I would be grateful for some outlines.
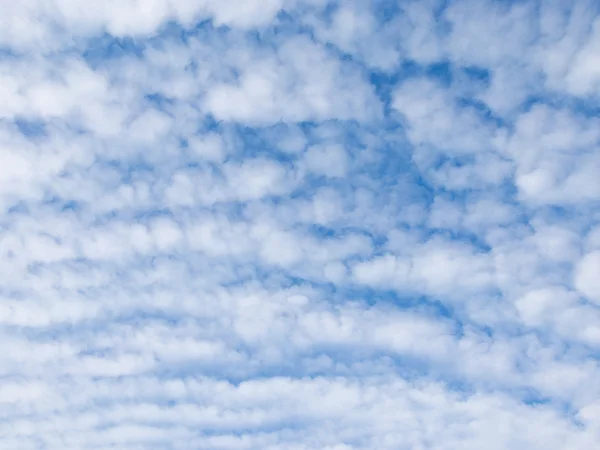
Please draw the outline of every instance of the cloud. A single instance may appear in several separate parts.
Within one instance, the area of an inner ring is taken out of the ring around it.
[[[272,51],[264,50],[243,56],[248,62],[239,68],[240,73],[235,83],[218,83],[208,91],[206,101],[206,110],[219,120],[236,121],[253,125],[268,125],[279,121],[288,122],[321,121],[329,119],[349,120],[353,119],[364,120],[376,118],[379,114],[379,108],[371,86],[365,81],[362,73],[354,67],[335,58],[328,57],[327,50],[304,37],[294,37],[287,40]],[[313,70],[317,66],[319,70]]]
[[[0,28],[0,447],[8,449],[194,448],[213,449],[545,449],[593,448],[599,439],[600,253],[598,85],[598,7],[592,2],[481,1],[330,2],[318,0],[102,2],[83,6],[76,2],[39,0],[19,4],[3,2]]]
[[[598,288],[598,284],[595,279],[599,269],[600,269],[600,254],[597,250],[584,256],[578,263],[575,269],[575,286],[582,294],[594,302],[600,301],[600,291]]]
[[[150,2],[131,0],[124,2],[108,2],[92,5],[86,8],[71,0],[37,0],[26,5],[16,5],[7,3],[3,6],[7,12],[3,16],[3,32],[0,36],[1,43],[19,50],[32,50],[53,51],[59,49],[63,45],[69,45],[72,38],[87,38],[105,32],[117,37],[133,36],[143,38],[155,33],[169,21],[175,21],[189,27],[203,20],[212,20],[216,26],[228,26],[244,28],[268,25],[285,6],[281,0],[269,0],[265,2],[254,2],[236,1],[227,7],[218,1],[208,0],[192,4],[181,0],[154,0]]]

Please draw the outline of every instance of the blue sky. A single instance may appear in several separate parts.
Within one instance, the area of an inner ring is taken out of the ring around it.
[[[594,1],[479,1],[169,0],[123,1],[30,0],[1,2],[0,33],[0,449],[403,450],[556,450],[596,448],[600,435],[600,9]]]

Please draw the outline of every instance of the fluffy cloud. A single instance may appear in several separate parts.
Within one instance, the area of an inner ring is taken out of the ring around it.
[[[0,434],[3,449],[193,448],[218,449],[591,449],[600,438],[600,308],[600,176],[598,7],[592,2],[477,1],[331,2],[316,0],[102,2],[88,5],[62,0],[39,0],[20,3],[3,1],[0,23]]]
[[[575,286],[581,293],[594,302],[600,302],[600,290],[597,279],[600,268],[600,251],[595,251],[585,255],[577,265],[575,269]]]

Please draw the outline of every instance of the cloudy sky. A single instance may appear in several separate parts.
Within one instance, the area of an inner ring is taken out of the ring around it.
[[[377,0],[337,1],[315,0],[0,0],[0,445],[1,449],[402,450],[565,450],[598,448],[600,429],[600,5],[595,0]]]

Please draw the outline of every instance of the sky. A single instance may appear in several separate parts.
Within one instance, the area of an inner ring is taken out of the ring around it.
[[[565,450],[597,448],[600,437],[600,8],[598,1],[528,0],[106,0],[0,0],[0,445],[1,449],[407,450]]]

